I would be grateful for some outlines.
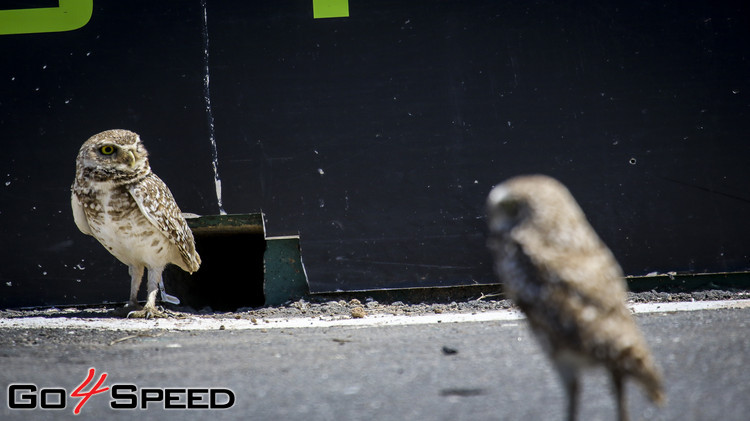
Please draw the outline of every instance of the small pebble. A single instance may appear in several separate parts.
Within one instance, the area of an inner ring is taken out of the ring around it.
[[[363,307],[357,306],[359,307],[354,307],[351,311],[351,317],[354,318],[364,318],[366,315],[365,311]]]

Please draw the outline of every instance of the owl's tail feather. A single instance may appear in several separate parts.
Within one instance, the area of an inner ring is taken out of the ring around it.
[[[198,253],[194,252],[189,262],[189,273],[193,274],[192,273],[198,270],[202,262],[200,257]]]
[[[656,366],[649,355],[640,361],[637,370],[632,374],[637,381],[645,388],[647,395],[652,402],[660,406],[662,406],[666,401],[666,396],[664,391],[662,378],[658,368]]]
[[[662,406],[666,401],[666,397],[661,380],[661,378],[657,373],[656,377],[649,377],[647,381],[642,381],[642,382],[646,388],[649,397],[652,402],[660,406]]]
[[[180,248],[181,262],[172,262],[179,266],[183,270],[191,274],[197,271],[202,263],[201,259],[199,255],[195,250],[194,246],[190,247],[191,250],[187,250],[184,248]]]

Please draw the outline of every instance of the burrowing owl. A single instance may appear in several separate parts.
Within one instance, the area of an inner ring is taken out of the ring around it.
[[[193,236],[170,191],[163,181],[151,171],[146,150],[137,134],[126,130],[108,130],[92,136],[81,146],[76,163],[76,176],[72,188],[71,200],[75,223],[84,234],[92,235],[114,256],[128,266],[131,279],[130,299],[124,313],[129,317],[156,317],[164,315],[155,308],[156,291],[161,288],[163,293],[162,272],[167,264],[174,264],[191,273],[198,270],[201,260],[196,251]],[[148,267],[148,296],[146,305],[138,310],[137,295],[144,271]]]
[[[488,196],[489,247],[495,260],[495,270],[502,281],[506,292],[526,314],[533,332],[553,362],[565,386],[568,398],[568,420],[576,419],[580,370],[586,366],[602,365],[610,372],[617,401],[619,420],[627,420],[627,412],[624,382],[629,375],[641,383],[652,401],[660,404],[664,398],[661,378],[645,341],[626,306],[626,286],[621,269],[609,249],[598,237],[569,191],[559,182],[547,176],[535,175],[512,178],[495,187]]]

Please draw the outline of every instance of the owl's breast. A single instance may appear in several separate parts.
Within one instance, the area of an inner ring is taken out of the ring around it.
[[[503,283],[504,292],[512,299],[523,307],[528,303],[532,303],[538,300],[543,284],[536,269],[522,249],[516,242],[509,240],[504,240],[497,248],[495,254],[495,269],[497,274]]]
[[[179,252],[176,246],[169,241],[165,235],[144,216],[135,201],[125,188],[115,188],[96,195],[96,200],[83,203],[83,207],[94,237],[113,255],[122,262],[128,265],[143,265],[147,267],[162,267],[169,263],[179,262]]]

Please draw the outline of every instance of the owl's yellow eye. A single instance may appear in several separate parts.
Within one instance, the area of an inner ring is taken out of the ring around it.
[[[113,146],[109,145],[104,145],[106,146],[102,146],[99,150],[103,155],[110,155],[114,153],[115,152],[115,148]]]

